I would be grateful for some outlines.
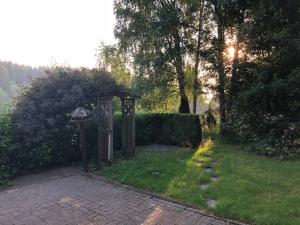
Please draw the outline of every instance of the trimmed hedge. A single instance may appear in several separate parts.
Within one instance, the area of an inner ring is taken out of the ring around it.
[[[136,116],[136,145],[146,145],[152,143],[164,144],[193,147],[197,147],[200,143],[202,139],[202,131],[199,116],[192,114],[166,113],[138,113]],[[122,138],[121,134],[122,120],[121,114],[114,114],[114,147],[116,150],[121,149],[121,142]]]

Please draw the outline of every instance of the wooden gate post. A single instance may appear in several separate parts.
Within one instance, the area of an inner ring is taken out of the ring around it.
[[[112,97],[110,96],[102,96],[98,98],[97,110],[98,132],[98,159],[99,163],[100,161],[111,162],[113,159],[113,128],[112,107]]]
[[[136,155],[135,154],[135,99],[129,96],[125,97],[122,97],[122,148],[122,152],[125,157],[132,156]]]

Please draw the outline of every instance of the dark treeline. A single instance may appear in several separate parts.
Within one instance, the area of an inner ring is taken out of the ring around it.
[[[12,96],[13,98],[16,94],[18,89],[18,85],[22,85],[27,83],[32,79],[42,76],[43,72],[46,68],[44,67],[33,67],[24,65],[20,65],[15,63],[4,61],[0,61],[0,104],[3,103],[7,103]]]

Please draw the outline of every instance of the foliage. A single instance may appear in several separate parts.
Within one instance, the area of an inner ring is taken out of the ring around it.
[[[144,80],[154,88],[157,81],[164,81],[163,85],[160,86],[164,92],[171,85],[177,84],[177,94],[181,96],[179,110],[182,113],[189,113],[188,99],[185,92],[184,61],[187,50],[186,46],[187,44],[186,32],[188,29],[188,23],[183,9],[184,5],[174,1],[170,2],[158,1],[133,1],[119,0],[114,3],[117,22],[115,32],[116,36],[120,41],[120,46],[121,50],[131,54],[134,62],[136,75],[140,80]]]
[[[115,80],[117,84],[123,85],[127,87],[131,87],[131,76],[129,68],[128,61],[129,61],[125,54],[122,54],[116,45],[107,45],[101,44],[100,48],[99,49],[98,59],[100,68],[103,67],[110,71],[114,80]]]
[[[65,68],[57,68],[48,72],[47,76],[34,80],[28,88],[24,90],[23,94],[17,99],[18,101],[12,113],[13,141],[15,144],[15,152],[14,163],[18,169],[30,169],[46,167],[53,165],[60,165],[72,162],[80,157],[79,151],[72,147],[71,143],[72,137],[75,131],[75,125],[72,125],[68,116],[76,107],[81,106],[90,109],[94,109],[99,90],[105,92],[110,91],[114,91],[117,87],[110,74],[104,71],[80,69],[82,70],[76,70]]]
[[[80,155],[78,147],[79,142],[78,127],[71,123],[68,114],[72,112],[76,107],[81,106],[94,111],[99,90],[103,92],[117,90],[118,87],[109,73],[103,71],[91,70],[74,70],[66,68],[58,68],[48,72],[47,76],[34,80],[29,88],[25,89],[22,95],[20,96],[12,114],[12,127],[14,147],[14,152],[13,163],[18,170],[40,168],[58,165],[67,164],[80,159]],[[201,127],[199,117],[195,115],[183,114],[146,114],[138,114],[136,118],[136,127],[137,145],[146,144],[154,142],[187,146],[197,146],[201,141]],[[95,121],[91,121],[86,127],[87,135],[87,140],[90,157],[97,157],[97,126]],[[121,115],[116,114],[114,120],[114,131],[115,149],[121,149],[121,124],[122,120]]]
[[[202,114],[201,117],[201,121],[203,125],[204,126],[210,129],[213,128],[215,128],[217,124],[217,121],[214,114],[213,110],[209,105],[209,109]]]
[[[233,108],[228,113],[226,129],[227,127],[227,136],[236,137],[236,140],[251,142],[247,149],[262,154],[273,157],[286,158],[292,156],[297,152],[297,148],[294,143],[295,139],[299,138],[299,131],[298,127],[300,115],[300,106],[299,102],[300,96],[299,88],[300,82],[300,49],[299,45],[300,31],[300,17],[299,10],[300,5],[298,1],[282,2],[284,1],[272,1],[271,5],[269,1],[253,1],[257,3],[249,6],[248,13],[246,16],[241,34],[246,45],[244,50],[247,57],[240,59],[237,75],[238,79],[235,87]]]
[[[132,67],[130,55],[125,53],[120,49],[119,45],[106,45],[102,44],[99,49],[98,59],[100,68],[104,67],[106,70],[111,71],[113,77],[116,81],[116,83],[128,87],[132,88],[139,97],[136,101],[137,108],[141,111],[162,112],[176,112],[180,103],[177,92],[177,87],[173,84],[173,80],[162,76],[153,76],[146,78],[142,76],[134,76]],[[113,102],[114,106],[114,110],[121,111],[120,107],[120,103],[119,99],[114,99]],[[162,78],[161,80],[158,78]]]
[[[152,143],[175,145],[189,147],[194,147],[199,145],[202,139],[202,133],[200,121],[199,116],[191,114],[165,113],[137,113],[136,116],[136,145],[146,145]],[[121,136],[121,124],[122,122],[120,113],[114,116],[114,144],[116,149],[120,149],[122,137]]]
[[[300,153],[299,148],[296,143],[295,139],[296,140],[300,133],[299,126],[297,123],[290,123],[292,122],[281,114],[275,116],[274,114],[265,114],[260,117],[258,117],[255,113],[245,113],[241,115],[236,113],[232,113],[229,117],[229,119],[226,124],[225,130],[227,139],[249,144],[244,148],[248,151],[255,152],[260,155],[265,155],[270,157],[274,157],[282,159],[290,158]]]
[[[150,76],[145,78],[140,76],[136,76],[133,83],[133,88],[135,92],[140,98],[137,99],[137,106],[139,110],[147,112],[178,112],[178,107],[180,103],[180,99],[178,98],[177,89],[173,84],[173,81],[163,76]]]
[[[5,184],[12,175],[13,172],[11,163],[10,162],[10,156],[12,155],[13,147],[11,129],[11,123],[9,115],[9,111],[10,112],[8,108],[3,108],[0,112],[0,186]]]
[[[299,159],[287,161],[282,161],[272,160],[244,152],[240,150],[243,146],[234,144],[230,144],[217,140],[205,142],[204,145],[195,150],[185,149],[171,149],[168,151],[161,151],[147,147],[140,147],[136,158],[129,160],[117,162],[110,167],[106,167],[96,172],[99,175],[107,177],[120,182],[151,191],[189,203],[195,204],[203,208],[207,208],[206,199],[213,199],[217,200],[217,205],[215,209],[211,210],[216,214],[223,217],[237,219],[253,224],[275,225],[273,224],[296,225],[300,224],[300,211],[299,204],[300,200],[299,189],[300,184],[299,175],[300,163]],[[213,183],[205,190],[200,189],[199,184],[205,184],[211,182],[209,174],[203,169],[214,161],[218,161],[215,170],[215,175],[219,176],[219,180]]]
[[[7,93],[3,90],[1,86],[0,87],[0,109],[2,109],[9,101],[9,97]]]
[[[184,82],[184,91],[189,98],[192,94],[194,100],[206,87],[215,93],[219,100],[219,115],[222,134],[247,142],[257,140],[248,148],[258,153],[283,158],[293,154],[295,150],[292,143],[299,137],[298,132],[288,135],[289,142],[279,137],[299,123],[299,92],[300,50],[299,46],[300,34],[300,26],[299,1],[266,0],[232,1],[217,0],[201,1],[127,1],[119,0],[114,2],[117,21],[115,32],[119,39],[120,49],[131,55],[134,63],[135,78],[133,84],[142,97],[139,105],[146,111],[173,110],[172,97],[181,92],[180,88]],[[276,117],[283,115],[285,122],[284,126],[275,125],[271,127],[263,121],[266,114]],[[205,69],[206,76],[195,77],[195,66],[199,53],[201,63]],[[183,80],[178,79],[182,69],[184,73]],[[195,90],[195,83],[201,84],[199,89]],[[178,98],[174,98],[175,105],[180,104]],[[198,44],[196,40],[200,40],[200,50],[197,51]],[[233,49],[232,57],[228,52]],[[259,148],[258,143],[263,143]],[[201,20],[201,10],[203,14]]]

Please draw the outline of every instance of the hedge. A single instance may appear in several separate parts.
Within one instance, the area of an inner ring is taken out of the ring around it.
[[[165,113],[136,113],[136,145],[139,146],[153,143],[171,145],[175,145],[187,147],[197,147],[202,140],[202,131],[199,116],[194,114]],[[98,145],[97,140],[97,128],[96,123],[90,122],[87,127],[87,139],[89,155],[90,158],[97,158],[97,149]],[[122,115],[119,113],[115,113],[113,117],[113,145],[115,151],[120,151],[122,146]]]
[[[166,113],[137,113],[136,116],[136,145],[146,145],[152,143],[193,147],[197,147],[200,143],[202,139],[202,131],[199,116],[192,114]],[[114,114],[114,146],[116,150],[121,149],[121,139],[122,141],[121,133],[122,119],[121,114]]]
[[[11,139],[11,123],[9,115],[9,110],[5,108],[4,110],[0,109],[0,186],[6,184],[9,179],[12,175],[13,173],[12,166],[10,161],[10,157],[12,154],[12,147],[13,145]]]

